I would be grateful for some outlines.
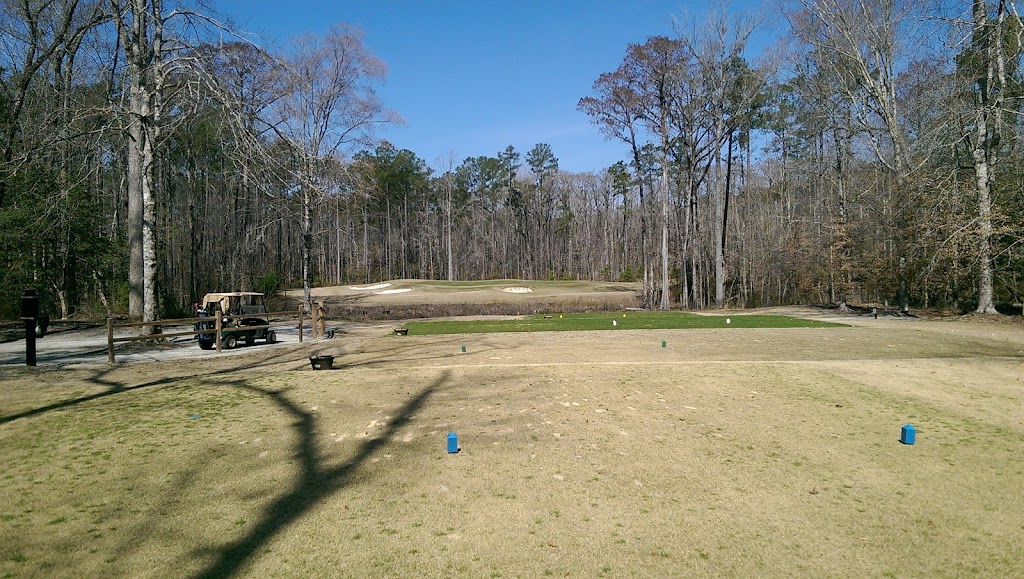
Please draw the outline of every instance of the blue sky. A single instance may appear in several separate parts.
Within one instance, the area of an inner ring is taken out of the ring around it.
[[[642,42],[651,35],[673,35],[673,17],[684,21],[702,17],[706,3],[691,3],[687,9],[679,0],[525,1],[295,0],[286,3],[269,0],[217,0],[217,9],[236,20],[239,29],[278,42],[306,33],[322,33],[334,23],[343,22],[362,28],[368,49],[388,65],[388,78],[378,92],[385,105],[403,117],[406,125],[381,129],[377,136],[413,152],[437,169],[452,152],[457,165],[468,156],[493,155],[511,144],[523,155],[539,142],[550,144],[564,171],[598,171],[627,156],[628,150],[619,142],[607,142],[585,115],[575,110],[579,98],[591,95],[592,82],[603,72],[613,71],[621,62],[628,43]]]

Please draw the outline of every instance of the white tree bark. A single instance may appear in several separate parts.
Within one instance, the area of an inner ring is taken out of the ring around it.
[[[1007,15],[1005,3],[1000,2],[995,20],[990,22],[985,0],[974,0],[972,8],[973,22],[972,34],[976,43],[974,49],[980,52],[984,69],[984,77],[977,79],[975,90],[974,133],[974,143],[971,151],[978,197],[978,243],[977,248],[979,265],[977,313],[995,314],[991,243],[992,231],[992,196],[998,164],[998,144],[1006,81],[1006,54],[1003,41],[1004,25]]]
[[[725,196],[728,192],[724,191],[721,166],[720,140],[719,142],[714,161],[712,190],[714,209],[714,242],[715,294],[715,304],[716,308],[723,308],[725,301],[725,259],[723,242],[725,229]],[[724,118],[720,117],[716,127],[716,132],[724,133]]]
[[[669,246],[668,242],[669,232],[669,208],[670,184],[668,164],[668,144],[667,111],[665,111],[662,123],[662,137],[661,186],[662,203],[661,207],[662,229],[661,254],[661,285],[662,291],[659,309],[669,310],[670,294],[669,269]]]
[[[128,220],[129,242],[129,315],[134,319],[149,321],[156,319],[156,218],[154,192],[154,147],[160,120],[160,97],[162,46],[162,0],[130,0],[123,4],[118,0],[111,0],[110,4],[117,32],[128,63],[128,92],[127,113],[129,120],[127,151],[128,161],[127,195],[129,205]]]
[[[331,191],[331,181],[325,167],[341,158],[350,144],[369,141],[368,133],[374,124],[388,122],[401,122],[397,116],[384,109],[370,85],[384,76],[384,64],[368,53],[362,43],[361,33],[336,25],[322,38],[309,36],[301,40],[283,68],[285,95],[273,104],[271,129],[291,147],[300,160],[294,170],[294,181],[299,186],[304,296],[304,309],[311,311],[311,286],[313,278],[313,235],[312,226],[314,205]]]
[[[143,319],[145,286],[143,264],[143,241],[144,205],[142,196],[143,164],[141,149],[145,137],[141,117],[130,115],[126,147],[127,161],[127,227],[129,251],[129,318],[133,320]],[[138,102],[141,98],[138,82],[134,80],[140,74],[135,65],[129,63],[129,111],[139,108]]]

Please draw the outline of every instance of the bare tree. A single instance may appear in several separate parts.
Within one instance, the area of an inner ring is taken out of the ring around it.
[[[87,215],[96,205],[84,192],[99,169],[86,160],[96,132],[88,129],[98,118],[100,97],[76,89],[75,82],[98,78],[97,67],[78,61],[84,41],[95,38],[105,15],[96,2],[81,0],[63,0],[48,2],[0,1],[0,109],[0,219],[6,223],[0,236],[0,253],[23,256],[4,263],[0,284],[13,283],[19,271],[37,284],[45,284],[56,300],[61,317],[68,317],[76,294],[83,286],[79,273],[91,272],[105,239],[96,239],[98,223]],[[7,221],[5,211],[17,221]],[[13,235],[13,246],[5,239]]]
[[[835,84],[852,109],[854,119],[865,132],[877,160],[896,175],[905,176],[920,164],[913,157],[909,140],[904,130],[904,115],[897,94],[901,61],[906,61],[917,47],[912,44],[921,40],[920,26],[923,22],[919,4],[913,0],[874,0],[859,2],[848,0],[800,0],[803,11],[789,15],[794,32],[804,41],[814,48],[818,66],[839,81]]]
[[[158,150],[167,133],[168,124],[173,121],[174,113],[168,114],[168,103],[188,92],[196,80],[205,77],[200,65],[204,62],[199,52],[203,33],[210,27],[220,27],[210,17],[188,8],[182,0],[107,0],[110,17],[113,21],[117,42],[125,58],[123,101],[121,105],[126,126],[127,188],[127,223],[129,251],[129,317],[146,321],[155,320],[157,315],[157,200],[160,184],[158,165],[162,156]]]
[[[64,0],[48,2],[36,2],[1,0],[0,5],[0,31],[4,35],[3,52],[0,56],[0,69],[13,74],[0,76],[0,83],[7,101],[3,128],[0,182],[0,207],[4,206],[7,187],[7,178],[25,159],[16,160],[18,123],[30,95],[30,90],[39,73],[56,59],[66,59],[77,52],[84,36],[105,19],[96,3],[84,0]]]
[[[645,180],[642,174],[644,165],[642,158],[643,139],[641,134],[643,129],[639,100],[640,96],[637,84],[638,80],[629,68],[622,64],[614,73],[602,73],[592,86],[596,96],[580,98],[578,109],[586,113],[607,137],[620,140],[629,146],[632,164],[636,173],[640,210],[640,239],[642,262],[643,293],[642,300],[645,306],[649,305],[652,298],[648,281],[650,267],[647,243],[647,222],[645,198]]]
[[[974,170],[977,199],[977,257],[979,265],[977,313],[995,314],[992,257],[992,206],[1000,165],[1001,139],[1004,135],[1007,114],[1013,114],[1020,109],[1020,94],[1014,94],[1012,74],[1019,71],[1019,63],[1022,50],[1022,32],[1021,21],[1014,2],[998,1],[994,7],[984,0],[974,0],[972,4],[970,42],[958,59],[961,71],[970,84],[969,92],[973,98],[973,110],[969,116],[973,129],[963,135],[968,145]],[[1016,109],[1008,107],[1012,103]]]
[[[272,125],[277,135],[290,145],[298,162],[293,174],[301,205],[300,213],[304,298],[305,308],[310,309],[310,296],[313,279],[313,211],[315,203],[338,185],[327,180],[326,164],[343,156],[351,145],[368,142],[371,130],[377,123],[400,122],[399,118],[385,109],[376,96],[373,85],[386,75],[385,64],[369,53],[363,43],[361,32],[343,25],[335,25],[322,37],[308,36],[298,39],[293,52],[286,57],[285,79],[286,93],[272,107]]]
[[[690,59],[696,64],[694,84],[699,85],[699,92],[704,95],[707,104],[703,109],[709,117],[708,146],[714,153],[714,181],[711,191],[714,207],[714,237],[715,305],[721,309],[725,302],[726,261],[725,252],[733,140],[734,133],[742,128],[749,130],[751,108],[767,83],[767,78],[758,71],[749,68],[744,58],[747,42],[757,24],[757,19],[739,18],[730,24],[723,9],[710,11],[706,21],[681,32],[680,38]],[[721,173],[721,148],[728,144],[726,156],[727,172],[723,180]],[[684,114],[685,118],[693,118],[694,114]]]
[[[127,180],[129,261],[129,317],[149,321],[156,319],[155,275],[156,270],[154,146],[160,135],[160,125],[162,120],[166,57],[163,41],[165,17],[162,0],[110,0],[110,8],[113,15],[119,43],[123,48],[127,63],[126,79],[127,91],[126,109],[128,128],[127,150],[128,168]]]
[[[678,40],[655,36],[642,45],[630,45],[627,49],[627,54],[624,65],[638,81],[640,114],[648,131],[659,138],[659,161],[661,172],[661,224],[662,228],[661,255],[661,293],[659,304],[660,309],[668,309],[671,291],[669,280],[669,211],[672,183],[669,177],[671,152],[673,145],[674,135],[670,121],[676,97],[680,73],[681,44]]]
[[[906,127],[906,113],[898,96],[899,74],[923,43],[923,34],[922,3],[915,0],[872,0],[861,2],[846,0],[799,0],[802,9],[787,14],[796,37],[811,47],[815,67],[833,80],[832,86],[875,159],[890,175],[891,196],[904,195],[895,222],[900,223],[911,202],[906,194],[908,177],[928,159],[927,155],[913,147],[929,144],[927,139],[911,140]],[[896,268],[900,282],[899,300],[901,311],[908,308],[907,256],[909,252],[904,228],[897,226],[895,232],[898,257]]]
[[[453,245],[453,224],[455,213],[453,205],[453,198],[455,194],[456,181],[454,152],[450,151],[443,157],[444,171],[439,180],[444,198],[444,226],[446,274],[446,279],[451,282],[456,280]]]

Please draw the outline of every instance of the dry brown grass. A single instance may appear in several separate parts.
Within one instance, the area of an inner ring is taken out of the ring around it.
[[[395,337],[382,325],[321,342],[211,361],[55,370],[3,370],[1,408],[0,575],[25,576],[527,576],[886,576],[1024,576],[1018,548],[1024,543],[1024,466],[1024,334],[1019,325],[879,320],[838,329],[571,333]],[[335,354],[338,371],[313,372],[304,358],[314,352]],[[918,426],[917,445],[898,444],[899,428],[908,421]],[[462,453],[445,454],[445,435],[454,429],[460,436]]]
[[[519,315],[533,313],[600,311],[616,311],[639,306],[639,284],[622,282],[493,280],[450,282],[411,279],[386,281],[376,284],[314,288],[311,293],[314,300],[326,302],[331,318],[362,321],[367,320],[429,318],[478,315]],[[281,309],[295,309],[302,297],[302,290],[290,290],[277,298]],[[529,288],[529,292],[520,293],[503,290],[522,287]]]

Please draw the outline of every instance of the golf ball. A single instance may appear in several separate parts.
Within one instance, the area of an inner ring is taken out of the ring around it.
[[[727,318],[726,321],[727,324],[731,324],[731,319],[729,318]]]

